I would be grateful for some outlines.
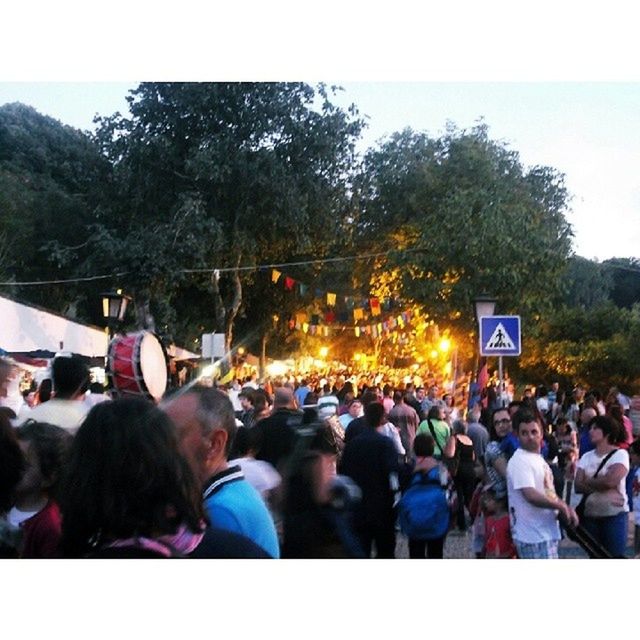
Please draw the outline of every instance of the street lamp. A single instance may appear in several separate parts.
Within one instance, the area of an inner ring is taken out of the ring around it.
[[[497,300],[489,295],[483,294],[473,299],[476,322],[479,327],[481,317],[494,315],[495,308]]]
[[[109,331],[109,338],[111,339],[114,327],[119,323],[123,321],[126,311],[128,303],[132,298],[124,294],[120,288],[115,291],[101,293],[102,301],[103,315],[106,320]]]

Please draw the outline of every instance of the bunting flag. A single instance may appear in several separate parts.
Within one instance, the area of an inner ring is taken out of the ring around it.
[[[303,297],[306,293],[308,289],[307,285],[300,283],[298,283],[299,294]]]
[[[309,326],[306,322],[302,324],[302,329],[304,333],[307,333],[309,329]]]
[[[274,269],[272,271],[272,283],[277,283],[282,273]]]
[[[305,322],[308,318],[307,314],[303,312],[300,312],[296,314],[296,321],[301,324],[301,323]]]
[[[379,299],[374,297],[375,298],[370,298],[369,303],[370,303],[371,313],[374,316],[378,316],[381,312]]]
[[[284,281],[285,289],[289,290],[293,290],[293,288],[295,284],[295,280],[287,276],[286,276]]]
[[[362,308],[354,308],[353,313],[354,321],[357,322],[358,320],[362,320],[364,317],[364,312]]]
[[[336,302],[336,294],[334,293],[329,292],[328,294],[327,292],[327,304],[330,306],[335,306]]]
[[[358,326],[354,327],[355,336],[358,337],[360,337],[361,332],[360,327],[356,327]]]

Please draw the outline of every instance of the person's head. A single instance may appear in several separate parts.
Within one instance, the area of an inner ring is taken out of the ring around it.
[[[322,388],[323,394],[326,395],[330,395],[331,393],[331,388],[330,384],[326,383],[325,383]]]
[[[506,497],[502,498],[498,498],[495,492],[492,488],[484,490],[481,496],[481,507],[485,516],[492,516],[506,511]]]
[[[364,409],[364,415],[367,425],[373,428],[376,428],[384,423],[385,412],[384,407],[381,402],[370,402]]]
[[[420,433],[415,436],[413,443],[413,451],[416,457],[429,457],[433,456],[435,449],[435,443],[433,438],[431,435],[424,433]]]
[[[580,404],[584,398],[585,394],[585,390],[583,386],[579,384],[574,387],[572,394],[573,398],[576,403]]]
[[[52,366],[52,374],[53,388],[57,399],[71,400],[78,398],[85,393],[88,388],[90,377],[89,370],[87,366],[79,356],[72,355],[70,356],[58,356],[54,358]]]
[[[365,408],[370,404],[379,401],[374,391],[370,389],[366,389],[362,394],[360,399],[362,403]]]
[[[595,408],[591,407],[586,407],[581,411],[580,416],[580,421],[583,426],[586,426],[590,424],[593,418],[597,416],[597,412]]]
[[[438,389],[437,385],[432,385],[429,387],[428,394],[428,398],[432,401],[436,399],[438,391]]]
[[[404,395],[402,391],[396,390],[393,394],[393,398],[394,404],[403,404],[404,402]]]
[[[24,473],[26,466],[24,454],[18,442],[15,431],[10,422],[9,418],[3,414],[0,414],[0,514],[9,510],[13,503],[14,492]]]
[[[357,399],[352,399],[348,406],[348,411],[349,415],[353,418],[357,418],[361,416],[363,411],[363,407],[361,402]]]
[[[16,429],[16,436],[25,457],[26,465],[25,472],[16,488],[16,497],[25,497],[45,495],[56,500],[62,474],[66,463],[73,436],[68,431],[53,425],[29,420]]]
[[[318,394],[312,391],[305,395],[303,402],[303,407],[308,406],[313,406],[317,405],[318,401]]]
[[[43,403],[48,401],[51,397],[53,389],[53,384],[51,378],[45,378],[41,382],[37,392],[38,398],[39,403]]]
[[[424,387],[420,386],[416,388],[415,396],[416,394],[416,398],[420,403],[425,397],[425,391]]]
[[[383,387],[383,395],[385,398],[389,398],[395,395],[393,391],[393,389],[390,384],[385,384]]]
[[[93,406],[74,438],[60,498],[62,517],[62,543],[65,557],[85,556],[94,545],[99,546],[112,540],[137,536],[153,538],[168,534],[175,534],[182,523],[194,532],[199,531],[205,519],[199,486],[187,462],[179,450],[176,428],[167,415],[152,403],[141,398],[123,398]]]
[[[512,429],[512,420],[508,409],[503,407],[495,409],[492,414],[489,429],[491,440],[502,440]]]
[[[606,414],[613,418],[622,426],[624,422],[624,413],[621,405],[617,403],[612,403],[606,406]]]
[[[521,448],[527,451],[535,453],[539,453],[542,445],[543,437],[542,427],[536,417],[534,412],[526,408],[522,408],[513,416],[513,427],[519,441]]]
[[[274,395],[273,408],[274,411],[281,409],[287,409],[292,410],[296,409],[296,404],[295,397],[291,389],[284,387],[278,387],[275,391]],[[306,384],[301,385],[306,387]]]
[[[467,426],[466,421],[459,419],[453,421],[452,430],[454,435],[465,435],[467,432]]]
[[[592,444],[596,446],[604,441],[609,444],[616,445],[625,441],[625,436],[623,427],[614,419],[608,415],[601,416],[596,414],[589,423],[589,437]]]
[[[518,410],[523,406],[523,402],[518,400],[512,400],[508,405],[508,410],[511,417],[513,417]]]
[[[631,465],[635,467],[640,466],[640,438],[635,440],[630,444],[629,449],[629,453]]]
[[[249,411],[253,409],[254,405],[254,397],[253,390],[249,388],[244,388],[238,395],[239,400],[243,411]]]
[[[481,408],[477,402],[467,413],[467,419],[469,423],[477,423],[480,421],[481,413]]]
[[[443,395],[442,399],[446,407],[451,408],[454,406],[454,399],[452,395],[448,393]]]
[[[228,397],[222,391],[202,386],[193,386],[186,392],[163,403],[163,409],[176,426],[180,448],[190,465],[198,481],[202,484],[215,473],[225,469],[228,457],[237,429],[233,407]]]
[[[428,412],[428,419],[433,420],[444,420],[445,416],[445,406],[438,404],[436,404],[431,406]]]

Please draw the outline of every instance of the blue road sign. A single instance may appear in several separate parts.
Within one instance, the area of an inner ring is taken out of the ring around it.
[[[521,354],[521,343],[520,320],[520,316],[485,316],[480,318],[480,354],[483,356],[517,356]]]

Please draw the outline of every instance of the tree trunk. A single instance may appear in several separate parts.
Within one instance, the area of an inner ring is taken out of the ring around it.
[[[146,330],[152,332],[156,332],[156,325],[154,317],[150,309],[150,300],[147,293],[139,293],[135,301],[136,325],[139,330]]]
[[[264,379],[266,371],[266,348],[268,340],[268,336],[267,332],[262,334],[261,343],[261,349],[259,365],[259,377],[262,381]]]

